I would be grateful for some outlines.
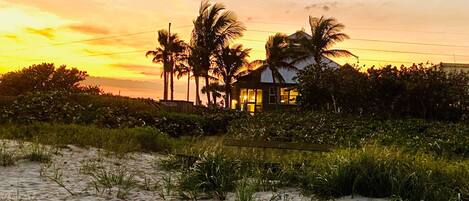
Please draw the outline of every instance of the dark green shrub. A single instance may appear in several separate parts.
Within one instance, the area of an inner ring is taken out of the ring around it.
[[[226,133],[229,125],[231,121],[248,117],[249,115],[248,113],[237,110],[233,110],[221,108],[217,108],[209,107],[210,108],[202,107],[197,107],[196,114],[205,118],[207,122],[203,125],[203,129],[206,134],[211,135],[222,134]]]
[[[228,130],[228,136],[240,139],[253,140],[307,142],[318,144],[328,144],[343,147],[360,147],[366,144],[371,144],[378,143],[384,145],[392,145],[401,146],[410,151],[422,151],[438,155],[459,156],[465,157],[469,155],[469,124],[441,122],[408,119],[396,120],[378,120],[366,118],[319,113],[313,113],[265,113],[254,116],[233,121]]]
[[[203,127],[206,123],[206,120],[202,117],[196,115],[179,113],[161,113],[157,115],[157,119],[153,125],[149,125],[159,129],[164,132],[173,137],[186,136],[198,136],[204,134]]]

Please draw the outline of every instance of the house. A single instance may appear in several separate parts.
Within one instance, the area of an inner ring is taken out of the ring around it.
[[[469,64],[455,63],[440,63],[440,64],[436,66],[441,70],[447,72],[461,71],[469,73]]]
[[[231,95],[231,108],[249,112],[250,113],[254,113],[278,109],[283,109],[296,107],[299,94],[297,89],[298,83],[296,79],[298,71],[294,71],[282,69],[279,70],[285,81],[283,84],[276,80],[274,85],[270,69],[266,68],[259,68],[240,78],[237,81],[234,85]],[[313,65],[316,63],[313,55],[311,57],[303,61],[296,63],[295,66],[298,70],[303,70],[305,67]],[[340,65],[326,57],[322,57],[322,61],[328,68],[339,68]],[[288,37],[292,38],[297,36],[297,34],[307,34],[303,32],[298,32]]]

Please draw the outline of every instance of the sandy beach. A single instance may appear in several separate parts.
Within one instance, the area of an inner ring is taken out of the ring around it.
[[[20,159],[12,166],[0,167],[0,200],[180,200],[176,193],[165,186],[175,185],[177,174],[162,170],[158,165],[158,161],[166,156],[158,154],[140,153],[128,154],[121,158],[102,150],[93,148],[81,148],[71,145],[59,148],[43,147],[52,156],[52,160],[47,163],[32,162],[25,159]],[[86,169],[94,166],[107,170],[109,175],[114,171],[132,178],[133,184],[128,188],[119,186],[108,189],[101,187],[100,191],[96,190],[93,184],[97,180],[85,173]],[[255,192],[255,200],[263,201],[278,200],[300,201],[311,200],[311,197],[304,197],[297,189],[282,189],[276,192]],[[3,147],[7,152],[15,153],[15,157],[19,157],[27,151],[31,144],[26,142],[2,141]],[[345,197],[337,200],[344,201],[380,201],[384,199],[372,199],[360,197]],[[234,193],[229,193],[227,199],[231,201],[236,200]]]

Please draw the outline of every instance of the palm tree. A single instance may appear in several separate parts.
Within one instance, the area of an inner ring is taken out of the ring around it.
[[[311,30],[311,37],[302,37],[297,40],[299,44],[303,50],[306,57],[313,56],[315,60],[317,69],[318,68],[319,70],[322,65],[322,58],[325,56],[337,57],[342,56],[353,56],[359,58],[347,50],[341,49],[331,49],[336,43],[349,39],[348,35],[341,31],[346,27],[340,23],[334,18],[326,18],[323,16],[319,18],[309,16],[309,22]]]
[[[186,65],[186,64],[181,62],[180,64],[176,66],[175,71],[176,69],[176,76],[178,80],[185,76],[187,76],[187,96],[186,98],[188,102],[189,100],[190,89],[191,75],[192,69],[190,65]],[[188,60],[188,57],[187,57],[183,60]]]
[[[288,70],[297,71],[297,68],[293,65],[296,61],[296,59],[293,59],[294,53],[293,49],[291,46],[287,35],[281,33],[277,33],[276,35],[270,36],[265,46],[266,54],[266,60],[258,60],[253,62],[254,65],[260,65],[259,69],[260,68],[268,68],[271,72],[272,80],[274,87],[277,83],[284,83],[285,81],[281,73],[280,74],[280,69]],[[279,102],[276,100],[276,104]]]
[[[241,76],[246,74],[250,69],[250,65],[248,59],[251,49],[243,49],[243,45],[236,45],[231,48],[228,46],[224,47],[218,54],[216,59],[217,67],[213,71],[214,75],[220,77],[224,83],[225,103],[225,108],[229,108],[231,100],[231,96],[232,86],[237,79]]]
[[[191,70],[193,77],[194,75],[195,87],[196,87],[195,92],[195,99],[196,105],[201,105],[200,95],[199,78],[204,75],[203,74],[202,65],[201,53],[202,49],[193,45],[190,48],[190,52],[188,57],[188,61],[189,67]]]
[[[208,86],[204,86],[201,90],[202,93],[205,94],[211,94],[213,99],[213,104],[208,105],[211,106],[211,105],[217,107],[217,98],[221,97],[221,93],[225,88],[225,86],[220,84],[217,82],[212,82],[214,83],[210,83]]]
[[[209,78],[210,78],[209,71],[211,70],[212,60],[218,50],[225,46],[232,40],[242,36],[242,32],[245,31],[245,27],[238,21],[236,16],[232,11],[227,11],[224,5],[220,3],[216,3],[212,5],[209,1],[205,0],[201,2],[198,16],[194,21],[194,28],[192,32],[192,42],[193,46],[198,48],[198,52],[200,59],[201,74],[205,79],[205,86],[210,85]],[[207,100],[210,105],[210,94],[207,92]]]
[[[168,100],[168,79],[169,79],[171,91],[171,100],[175,99],[174,98],[174,79],[173,81],[174,74],[174,70],[175,64],[179,62],[179,58],[181,58],[181,54],[184,54],[186,46],[183,40],[181,40],[177,34],[172,34],[169,37],[169,33],[165,30],[159,30],[158,33],[158,42],[160,47],[158,47],[154,50],[147,51],[146,54],[147,57],[151,56],[153,57],[152,61],[155,63],[163,63],[163,69],[162,76],[164,80],[164,100]]]

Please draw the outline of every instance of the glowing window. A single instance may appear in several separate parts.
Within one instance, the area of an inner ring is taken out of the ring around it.
[[[281,88],[280,91],[280,103],[283,104],[287,104],[294,105],[296,104],[296,100],[299,94],[297,90],[298,89],[290,88]]]

